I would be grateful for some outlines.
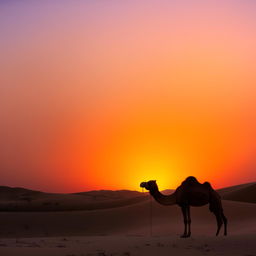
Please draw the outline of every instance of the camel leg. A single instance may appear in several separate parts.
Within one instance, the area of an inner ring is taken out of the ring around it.
[[[187,209],[187,216],[188,230],[187,237],[190,237],[191,233],[191,223],[190,210],[190,206],[188,206]]]
[[[222,219],[224,223],[224,234],[226,237],[227,233],[227,219],[222,210],[221,215]]]
[[[187,236],[187,223],[188,225],[187,216],[187,208],[186,206],[182,206],[181,208],[183,216],[184,222],[184,232],[182,236],[181,234],[181,238],[186,238]]]
[[[218,236],[220,229],[223,223],[222,217],[220,212],[214,212],[215,216],[216,216],[217,224],[217,229],[216,236]]]

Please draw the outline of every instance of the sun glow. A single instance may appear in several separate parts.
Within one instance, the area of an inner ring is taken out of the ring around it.
[[[138,184],[143,181],[153,180],[157,180],[157,182],[159,189],[163,189],[172,188],[176,185],[176,179],[172,179],[175,177],[173,176],[180,172],[179,171],[180,166],[175,163],[175,159],[172,159],[172,157],[161,151],[159,152],[152,151],[148,148],[140,151],[136,150],[133,155],[128,157],[126,161],[126,172],[128,175],[129,186],[130,186],[136,189]]]

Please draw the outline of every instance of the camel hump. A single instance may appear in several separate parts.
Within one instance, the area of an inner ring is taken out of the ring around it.
[[[193,176],[188,176],[190,177],[187,177],[185,181],[188,182],[195,182],[199,183],[197,179]]]
[[[212,189],[213,189],[210,183],[208,182],[204,182],[203,184],[204,186],[209,188]]]
[[[195,184],[195,183],[199,184],[198,180],[193,176],[190,176],[186,178],[182,183],[183,185],[188,184]]]

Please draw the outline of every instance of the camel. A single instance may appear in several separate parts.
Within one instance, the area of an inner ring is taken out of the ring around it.
[[[209,182],[206,182],[202,184],[198,182],[196,178],[192,176],[188,176],[182,183],[171,195],[164,195],[159,191],[158,186],[155,180],[151,180],[147,182],[141,182],[140,187],[144,188],[150,192],[151,196],[160,204],[168,206],[177,204],[181,208],[184,220],[184,232],[181,236],[181,238],[187,238],[191,236],[191,225],[190,210],[190,206],[203,206],[209,203],[209,210],[216,216],[217,224],[217,229],[216,236],[218,236],[220,230],[223,223],[224,223],[224,235],[227,236],[227,219],[224,215],[220,196],[211,186]]]

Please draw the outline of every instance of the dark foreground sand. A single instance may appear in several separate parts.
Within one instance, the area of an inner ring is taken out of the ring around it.
[[[222,231],[219,237],[215,237],[216,223],[213,214],[209,212],[208,207],[192,208],[192,238],[182,239],[178,236],[183,230],[183,223],[181,211],[177,206],[166,207],[153,202],[152,237],[150,233],[150,201],[146,200],[127,206],[97,210],[44,212],[0,212],[0,256],[7,256],[53,255],[70,256],[95,255],[99,256],[110,255],[180,255],[227,255],[256,256],[256,204],[223,200],[224,211],[229,221],[228,237],[224,237]]]
[[[12,239],[0,239],[0,251],[3,256],[17,255],[36,256],[46,255],[51,256],[88,256],[121,255],[125,256],[134,255],[138,256],[145,255],[164,255],[230,255],[249,256],[256,255],[255,242],[255,235],[232,235],[225,238],[221,237],[217,238],[212,236],[197,235],[188,239],[179,239],[176,235],[156,236],[151,237],[145,236],[135,236],[129,235],[117,236],[112,235],[108,236],[73,237],[32,238]]]

